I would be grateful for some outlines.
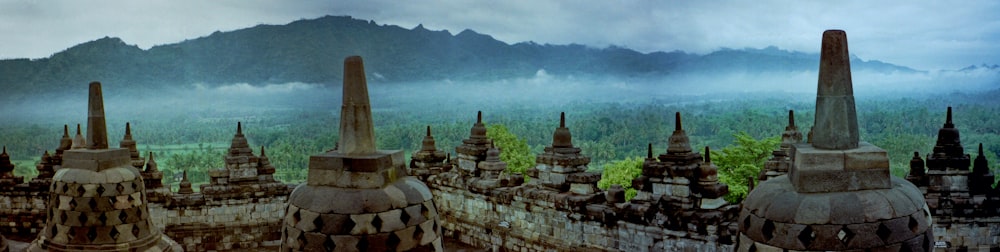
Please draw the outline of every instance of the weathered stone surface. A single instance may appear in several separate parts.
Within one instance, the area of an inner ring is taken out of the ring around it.
[[[857,148],[859,137],[857,119],[850,68],[850,56],[848,49],[846,32],[839,30],[827,30],[823,34],[819,71],[818,91],[817,92],[815,124],[812,131],[812,144],[818,148],[824,149],[841,150]]]
[[[376,150],[366,81],[360,56],[352,56],[345,60],[343,104],[341,112],[340,141],[333,151],[310,157],[307,182],[298,186],[289,196],[288,209],[283,221],[282,233],[289,235],[281,242],[281,250],[310,251],[318,250],[337,251],[401,251],[418,248],[430,248],[440,252],[439,239],[424,242],[423,235],[414,235],[422,221],[437,221],[437,215],[431,192],[425,184],[408,174],[402,151]],[[435,152],[429,126],[426,137],[420,158],[424,159],[424,168],[429,172],[428,164],[440,161],[441,154]],[[434,233],[431,237],[440,237],[439,230],[420,230],[425,233]]]

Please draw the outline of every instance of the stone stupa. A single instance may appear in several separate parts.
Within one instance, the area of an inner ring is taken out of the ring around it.
[[[416,178],[407,175],[404,153],[400,150],[376,150],[374,131],[362,57],[352,56],[345,59],[343,89],[339,141],[335,150],[310,157],[306,183],[299,185],[290,195],[282,228],[281,251],[442,251],[441,230],[435,205],[428,187]]]
[[[28,247],[28,251],[181,251],[180,246],[153,226],[147,206],[145,187],[139,170],[133,167],[129,150],[124,148],[109,149],[104,113],[103,99],[100,82],[91,82],[89,89],[87,140],[85,147],[66,150],[63,154],[62,167],[55,172],[51,186],[45,227]]]
[[[792,166],[788,174],[765,180],[746,197],[739,215],[739,236],[736,251],[827,251],[850,250],[895,251],[930,251],[933,247],[932,222],[922,192],[908,181],[890,175],[887,151],[860,140],[852,85],[846,33],[840,30],[828,30],[823,33],[814,128],[811,132],[811,143],[795,143],[791,147]]]

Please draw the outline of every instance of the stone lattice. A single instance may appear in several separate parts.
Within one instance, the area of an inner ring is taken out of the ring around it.
[[[846,32],[828,29],[823,35],[816,109],[816,122],[811,133],[812,143],[794,144],[789,148],[792,164],[788,174],[768,179],[752,190],[743,202],[738,221],[740,234],[736,251],[771,251],[788,250],[811,251],[851,250],[906,251],[930,251],[934,239],[930,214],[919,189],[909,182],[889,175],[889,164],[886,152],[878,147],[858,140],[858,128],[853,95]]]
[[[131,163],[131,158],[127,149],[108,149],[103,103],[100,83],[95,82],[90,84],[90,96],[88,116],[88,136],[90,140],[84,149],[72,149],[63,153],[63,167],[56,172],[50,190],[46,224],[36,240],[31,243],[28,251],[108,251],[131,250],[156,251],[181,251],[179,245],[168,237],[164,236],[151,223],[147,203],[144,183],[139,172]]]
[[[344,98],[341,112],[340,139],[336,150],[310,157],[307,183],[297,186],[289,198],[282,229],[281,251],[403,251],[407,250],[432,251],[442,251],[442,240],[437,210],[428,187],[416,178],[407,175],[403,151],[376,150],[373,128],[362,59],[357,56],[345,58],[343,94]]]

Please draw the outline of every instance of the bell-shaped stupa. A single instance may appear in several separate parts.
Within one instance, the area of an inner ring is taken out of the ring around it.
[[[827,30],[823,35],[820,63],[815,125],[812,131],[812,143],[793,143],[790,149],[792,166],[788,174],[766,180],[750,192],[743,203],[739,218],[739,237],[736,251],[837,251],[841,250],[902,251],[929,251],[933,249],[932,221],[921,190],[908,181],[890,175],[887,152],[879,147],[859,140],[857,119],[852,86],[846,32],[839,30]]]
[[[358,55],[345,58],[343,93],[339,141],[336,150],[310,157],[307,181],[295,189],[290,196],[283,227],[281,251],[394,251],[421,250],[442,251],[441,234],[436,207],[428,187],[416,178],[407,175],[404,153],[400,150],[376,150],[371,111],[362,59]]]
[[[64,152],[62,167],[55,172],[51,186],[45,227],[30,245],[27,251],[181,251],[180,246],[153,226],[147,206],[145,187],[139,170],[133,166],[130,151],[125,148],[109,149],[104,113],[103,99],[100,82],[92,82],[90,86],[86,148],[73,148]]]

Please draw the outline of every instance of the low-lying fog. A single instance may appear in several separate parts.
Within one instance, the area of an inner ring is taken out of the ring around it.
[[[814,71],[775,74],[761,73],[741,73],[678,75],[658,80],[610,78],[551,75],[540,69],[532,78],[509,79],[497,81],[443,81],[414,83],[382,83],[371,77],[378,73],[369,73],[369,91],[374,110],[431,111],[470,113],[492,107],[559,107],[574,103],[605,103],[609,102],[632,103],[682,103],[721,100],[787,97],[808,101],[814,99],[818,74]],[[341,97],[341,80],[330,83],[294,83],[254,85],[244,83],[220,85],[190,84],[156,90],[116,90],[106,83],[104,90],[105,104],[108,117],[170,117],[183,116],[206,117],[245,116],[266,110],[297,110],[324,109],[338,114]],[[974,92],[1000,88],[1000,76],[996,71],[981,70],[964,72],[950,71],[919,73],[887,73],[853,72],[854,91],[858,99],[884,99],[909,96],[919,97],[954,92]],[[68,90],[63,94],[42,94],[36,99],[20,104],[8,104],[0,109],[11,122],[48,123],[60,124],[86,121],[87,87],[82,82],[78,90]]]

